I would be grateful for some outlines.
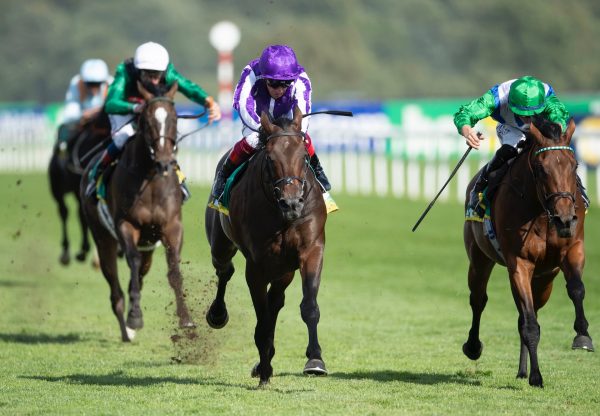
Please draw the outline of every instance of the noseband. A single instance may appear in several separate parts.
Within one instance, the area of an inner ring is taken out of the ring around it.
[[[309,164],[308,158],[305,158],[305,168],[303,173],[303,177],[295,176],[286,176],[273,181],[272,180],[273,191],[275,198],[278,199],[282,196],[282,187],[292,184],[295,180],[299,182],[302,190],[302,194],[304,194],[306,182],[307,182],[306,177]],[[273,138],[286,136],[295,137],[300,136],[304,138],[306,133],[300,132],[279,132],[271,135],[266,138],[265,143]],[[268,154],[265,157],[270,175],[272,179],[274,175],[272,164],[274,164]]]
[[[575,195],[573,193],[564,191],[560,191],[544,195],[543,201],[541,201],[543,207],[547,214],[549,218],[552,218],[554,215],[549,207],[552,202],[557,199],[564,198],[570,199],[574,205],[576,201]],[[547,147],[544,147],[535,151],[533,155],[534,157],[542,153],[547,151],[558,150],[566,150],[570,151],[574,153],[574,151],[571,147],[567,146],[551,146]],[[532,170],[533,175],[537,182],[537,177],[535,174],[535,170]]]

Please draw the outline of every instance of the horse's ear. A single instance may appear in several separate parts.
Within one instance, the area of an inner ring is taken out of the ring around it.
[[[570,142],[572,136],[575,130],[575,123],[573,117],[571,117],[567,126],[567,129],[564,135],[568,142]]]
[[[144,100],[148,101],[155,97],[154,96],[154,95],[147,90],[139,80],[137,82],[137,87],[139,92]]]
[[[178,83],[176,80],[171,86],[167,93],[164,95],[168,98],[172,100],[174,100],[173,99],[175,95],[178,90]]]
[[[271,134],[273,130],[274,126],[271,122],[270,119],[269,114],[263,111],[261,114],[260,121],[261,119],[261,125],[263,129],[267,134]]]
[[[535,138],[538,143],[539,143],[543,142],[544,138],[543,134],[540,131],[535,124],[534,122],[530,123],[530,131],[531,135]]]
[[[293,115],[293,119],[292,123],[294,124],[297,130],[301,130],[303,114],[298,105],[295,105]]]

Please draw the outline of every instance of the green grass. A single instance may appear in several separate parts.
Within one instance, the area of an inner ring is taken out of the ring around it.
[[[414,234],[410,231],[427,202],[335,196],[342,210],[328,219],[326,255],[319,300],[321,312],[320,341],[330,376],[323,378],[302,376],[307,336],[299,311],[301,290],[298,277],[289,288],[275,336],[274,376],[266,389],[256,389],[258,382],[248,375],[257,358],[253,337],[255,318],[243,275],[243,259],[239,256],[227,296],[231,322],[221,330],[208,329],[203,315],[212,300],[216,286],[203,227],[203,203],[208,189],[192,188],[194,198],[184,206],[185,234],[182,269],[189,302],[198,326],[198,340],[173,343],[172,337],[178,335],[172,292],[167,283],[163,249],[158,249],[141,297],[146,324],[132,344],[121,344],[117,323],[110,308],[108,284],[88,263],[59,266],[60,245],[58,216],[43,175],[1,175],[0,180],[0,265],[0,414],[238,414],[249,415],[328,414],[521,414],[570,415],[597,414],[600,409],[599,354],[570,350],[574,312],[565,290],[563,277],[558,276],[552,298],[539,315],[542,333],[538,354],[546,388],[538,390],[515,378],[518,365],[519,341],[516,326],[517,316],[504,268],[494,270],[489,287],[489,304],[483,316],[481,336],[486,348],[479,362],[470,361],[460,352],[471,322],[466,279],[467,262],[462,243],[462,213],[459,204],[437,204]],[[586,312],[592,336],[600,343],[600,220],[598,208],[593,207],[586,220]],[[80,243],[74,213],[69,224],[74,248]],[[124,261],[120,266],[122,287],[127,288],[128,272]]]

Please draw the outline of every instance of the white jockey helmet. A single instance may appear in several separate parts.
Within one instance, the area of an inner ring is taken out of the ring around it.
[[[169,62],[169,55],[166,49],[160,44],[152,42],[148,42],[141,45],[136,49],[134,57],[134,64],[137,69],[159,71],[165,71]]]
[[[110,76],[107,64],[103,60],[99,59],[87,59],[82,65],[80,69],[80,73],[81,79],[85,82],[93,83],[97,83],[106,82]]]

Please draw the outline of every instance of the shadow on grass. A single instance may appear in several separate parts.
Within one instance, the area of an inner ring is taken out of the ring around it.
[[[79,335],[71,333],[64,335],[52,335],[40,333],[39,334],[13,333],[6,334],[0,333],[0,341],[10,342],[10,343],[33,344],[70,344],[82,341]]]
[[[403,371],[398,371],[385,370],[381,371],[359,371],[347,373],[340,372],[332,373],[328,377],[349,380],[370,380],[380,382],[390,382],[399,381],[409,383],[425,385],[446,384],[450,383],[457,384],[477,386],[481,385],[480,381],[474,379],[463,373],[448,374],[432,373],[415,373]]]
[[[17,287],[33,287],[37,285],[34,282],[30,281],[22,280],[24,281],[12,280],[0,280],[0,287],[10,288]]]
[[[77,385],[112,386],[139,387],[144,387],[169,383],[184,385],[196,385],[234,388],[238,388],[251,391],[260,390],[272,391],[285,394],[307,392],[313,391],[306,389],[283,389],[275,387],[271,385],[261,388],[240,383],[229,383],[220,381],[214,378],[188,378],[166,377],[156,377],[146,376],[140,377],[127,375],[120,371],[104,375],[75,374],[63,376],[20,376],[20,378],[50,382],[60,382]]]

